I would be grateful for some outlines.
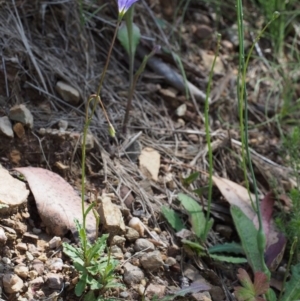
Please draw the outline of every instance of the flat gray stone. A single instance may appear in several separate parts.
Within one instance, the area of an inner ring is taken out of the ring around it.
[[[77,90],[68,84],[64,82],[60,81],[58,81],[55,88],[56,88],[57,93],[61,96],[62,99],[69,103],[74,104],[78,104],[80,99],[80,95],[78,91],[79,90]]]
[[[163,262],[160,251],[159,253],[157,250],[152,252],[146,253],[140,258],[140,262],[144,269],[154,271],[152,270],[156,270],[163,266]]]
[[[154,244],[146,239],[140,238],[135,241],[135,243],[134,248],[136,252],[144,251],[146,252],[150,252],[155,250],[155,248]]]
[[[8,117],[6,116],[2,117],[0,117],[0,133],[1,133],[6,136],[12,138],[14,137],[13,128],[12,130],[12,125]]]
[[[131,264],[132,263],[127,262],[124,266],[124,272],[123,279],[125,283],[129,285],[133,284],[137,284],[141,282],[142,279],[144,279],[144,274],[142,270],[138,267]]]

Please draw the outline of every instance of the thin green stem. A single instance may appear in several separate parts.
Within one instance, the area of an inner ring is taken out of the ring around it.
[[[89,97],[87,105],[86,107],[85,122],[83,131],[82,146],[82,162],[81,175],[82,179],[81,186],[81,200],[82,220],[82,227],[85,232],[86,226],[85,203],[84,196],[85,198],[85,172],[86,152],[86,143],[87,133],[91,119],[91,117],[89,117],[89,105],[90,103],[93,99],[93,97]],[[87,242],[86,238],[83,242],[83,247],[82,245],[83,253],[83,257],[85,260],[86,256],[87,246]]]
[[[94,99],[91,115],[92,117],[93,115],[94,114],[98,101],[102,109],[106,119],[109,125],[109,131],[112,136],[115,132],[113,127],[110,121],[107,113],[101,99],[100,94],[105,76],[108,68],[112,52],[114,46],[118,31],[121,21],[120,17],[117,22],[116,26],[110,47],[107,56],[106,62],[105,64],[100,78],[98,87],[96,95],[93,95]]]
[[[126,109],[123,124],[123,128],[122,130],[124,134],[126,133],[127,129],[127,123],[129,118],[129,114],[132,102],[132,100],[134,92],[134,80],[133,76],[134,66],[134,60],[135,54],[133,50],[133,21],[134,9],[134,5],[132,5],[128,11],[126,13],[124,17],[125,19],[129,44],[128,42],[129,48],[128,46],[129,54],[128,52],[129,58],[129,90]]]
[[[129,49],[128,47],[129,53],[129,82],[131,88],[133,81],[133,80],[134,58],[135,54],[133,50],[133,21],[134,9],[134,5],[132,5],[128,11],[126,13],[124,17],[126,24],[127,31],[129,44]]]
[[[264,257],[264,251],[266,243],[266,239],[263,228],[261,211],[260,208],[258,194],[257,185],[252,163],[248,140],[248,106],[246,88],[246,73],[250,58],[255,45],[271,22],[279,15],[275,14],[273,18],[263,29],[259,34],[253,43],[245,63],[244,37],[243,18],[243,13],[242,0],[237,0],[238,31],[239,39],[239,70],[237,87],[237,91],[239,108],[240,128],[242,144],[242,163],[247,190],[248,190],[252,205],[258,216],[259,227],[257,235],[258,247],[260,255],[261,264],[266,274],[270,277],[270,273],[265,264]],[[248,163],[251,175],[255,196],[255,205],[254,205],[250,192],[247,174],[247,163]]]
[[[104,79],[107,71],[111,56],[113,47],[115,42],[118,30],[121,20],[119,19],[116,26],[114,34],[108,53],[105,65],[103,69],[99,83],[98,89],[96,95],[91,95],[88,100],[86,107],[85,120],[83,132],[82,145],[82,167],[81,174],[82,178],[81,189],[81,199],[82,219],[83,231],[86,231],[86,221],[87,215],[85,211],[85,204],[84,200],[85,192],[85,183],[86,175],[85,171],[86,153],[86,144],[87,134],[89,126],[94,114],[98,101],[102,108],[111,130],[112,126],[100,97],[100,94]],[[87,239],[85,239],[82,246],[84,259],[86,259],[87,245]],[[89,110],[91,102],[93,102],[91,113],[89,115]],[[86,232],[85,235],[86,238]]]
[[[213,169],[213,158],[210,135],[209,116],[209,96],[210,94],[212,81],[213,73],[217,57],[218,57],[220,46],[221,39],[221,35],[219,34],[218,33],[217,48],[216,52],[210,72],[206,94],[205,105],[205,125],[206,139],[208,148],[209,164],[209,183],[208,200],[206,216],[206,221],[204,234],[207,236],[207,234],[209,230],[209,223],[211,207],[212,195],[212,189],[213,183],[212,179]],[[205,241],[207,237],[202,237]]]

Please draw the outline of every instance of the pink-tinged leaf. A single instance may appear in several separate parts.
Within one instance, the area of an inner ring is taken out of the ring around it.
[[[238,300],[239,301],[253,301],[255,300],[255,296],[254,293],[243,287],[239,287],[241,286],[234,288],[235,295]]]
[[[274,194],[272,192],[268,192],[262,200],[260,204],[260,207],[262,216],[263,224],[263,228],[267,239],[270,231],[270,223],[272,219],[273,208],[275,200],[274,198]],[[257,229],[258,229],[258,219],[257,215],[256,215],[253,221],[254,224]]]
[[[34,196],[39,214],[42,221],[50,233],[59,236],[64,236],[69,229],[75,237],[77,235],[77,230],[74,221],[75,218],[82,223],[81,199],[70,184],[57,174],[42,168],[26,167],[21,168],[14,168],[25,176],[27,180],[32,193]],[[87,218],[86,228],[88,237],[92,240],[95,240],[96,228],[96,223],[94,215],[90,212]]]
[[[266,293],[270,286],[269,287],[269,282],[267,276],[267,275],[262,272],[256,272],[254,276],[254,288],[256,296],[258,296]]]
[[[249,275],[244,269],[240,268],[239,267],[237,276],[239,280],[243,287],[254,294],[254,286],[251,279]]]
[[[269,288],[269,282],[267,277],[264,273],[260,272],[256,272],[254,278],[254,285],[247,272],[243,269],[239,268],[237,276],[242,286],[243,287],[236,287],[234,288],[235,294],[238,300],[241,301],[263,301],[264,299],[260,297],[259,296],[265,293],[266,293]]]
[[[253,209],[252,207],[250,198],[247,189],[242,186],[235,183],[227,179],[214,176],[213,177],[213,181],[220,191],[225,199],[231,204],[229,205],[234,205],[240,208],[247,217],[251,220],[253,220],[256,214]],[[255,196],[251,194],[251,197],[254,202],[255,200]]]
[[[274,239],[272,240],[273,244],[269,245],[269,243],[265,253],[265,260],[266,264],[271,271],[275,271],[282,260],[284,253],[287,241],[285,237],[282,233],[277,232],[275,238],[274,234],[272,237]]]

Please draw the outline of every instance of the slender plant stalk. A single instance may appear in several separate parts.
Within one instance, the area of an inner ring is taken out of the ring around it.
[[[218,57],[220,46],[221,36],[222,35],[218,34],[217,45],[217,47],[215,55],[212,66],[210,71],[207,89],[206,93],[205,106],[205,125],[206,139],[208,148],[209,162],[209,181],[208,185],[209,187],[208,196],[208,200],[206,216],[206,221],[204,235],[207,236],[208,231],[211,207],[212,195],[212,189],[213,183],[212,179],[213,169],[213,159],[211,143],[210,135],[209,118],[209,97],[211,89],[211,85],[212,81],[213,73],[217,57]],[[201,239],[206,240],[206,236]]]
[[[85,171],[86,153],[86,144],[87,134],[89,126],[94,114],[98,102],[99,102],[105,115],[111,131],[113,128],[110,122],[106,111],[100,97],[100,94],[104,79],[107,71],[111,56],[113,47],[115,42],[118,30],[121,20],[119,19],[116,26],[114,34],[108,53],[105,65],[102,72],[98,86],[97,93],[90,96],[87,102],[86,108],[85,119],[82,142],[82,167],[81,174],[82,178],[81,189],[81,196],[82,218],[82,222],[84,231],[86,231],[86,222],[87,214],[86,214],[84,198],[85,194],[85,183],[86,175]],[[86,259],[87,245],[87,239],[85,239],[82,246],[83,250],[84,260]],[[93,102],[91,113],[89,115],[89,110],[91,102]],[[86,238],[86,232],[85,234]]]
[[[270,277],[270,272],[265,264],[264,253],[266,242],[265,234],[263,229],[262,218],[258,196],[257,185],[252,163],[248,140],[248,106],[246,88],[246,73],[250,58],[255,45],[271,22],[279,16],[279,13],[274,14],[272,20],[267,23],[267,24],[259,34],[253,43],[245,63],[244,37],[243,18],[243,13],[242,0],[237,0],[238,31],[239,39],[239,70],[237,87],[237,91],[239,107],[240,128],[242,144],[242,162],[246,186],[249,193],[252,205],[258,215],[259,227],[257,237],[261,263],[265,273]],[[248,163],[251,175],[255,196],[255,206],[251,197],[247,175],[247,163]]]
[[[126,13],[124,17],[125,19],[128,37],[129,45],[128,49],[129,51],[129,91],[127,100],[127,104],[124,118],[122,130],[123,134],[125,134],[127,130],[127,125],[132,102],[134,87],[133,88],[134,82],[133,74],[134,70],[134,60],[135,54],[133,51],[133,47],[132,43],[133,39],[133,21],[134,9],[134,5],[132,5],[128,11]]]
[[[134,62],[134,58],[135,54],[133,50],[133,44],[132,46],[133,36],[133,21],[134,9],[134,5],[132,5],[125,15],[124,17],[126,24],[127,31],[129,43],[129,49],[128,47],[129,53],[129,80],[130,88],[132,87],[133,81],[133,76]]]

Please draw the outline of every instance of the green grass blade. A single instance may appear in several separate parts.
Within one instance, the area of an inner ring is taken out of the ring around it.
[[[228,243],[220,244],[213,246],[208,249],[208,251],[210,254],[219,253],[229,253],[240,254],[244,254],[244,250],[242,246],[240,244],[233,242],[232,243]]]
[[[247,263],[247,259],[245,258],[239,257],[227,256],[214,254],[210,254],[210,256],[211,258],[219,261],[231,263],[238,264]]]

